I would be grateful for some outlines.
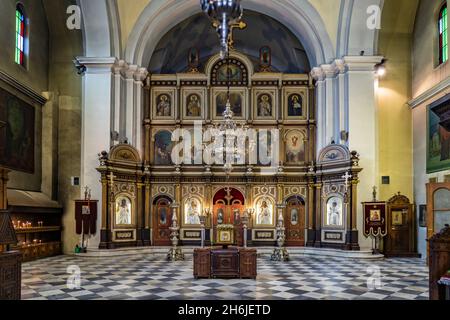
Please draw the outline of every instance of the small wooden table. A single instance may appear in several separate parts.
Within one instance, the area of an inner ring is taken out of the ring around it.
[[[257,250],[255,249],[233,247],[227,248],[222,248],[203,248],[194,250],[194,276],[196,279],[201,278],[243,278],[256,279],[257,275]]]

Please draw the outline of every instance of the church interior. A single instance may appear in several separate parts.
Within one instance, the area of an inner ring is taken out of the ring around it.
[[[1,0],[0,9],[0,300],[450,300],[450,74],[447,0],[182,0]]]

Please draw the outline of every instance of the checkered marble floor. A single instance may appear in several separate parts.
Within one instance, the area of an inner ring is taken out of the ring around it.
[[[22,299],[41,300],[110,300],[140,299],[151,300],[155,299],[184,300],[216,300],[220,299],[231,300],[281,300],[285,299],[312,300],[428,300],[428,270],[424,262],[418,259],[389,259],[378,261],[356,260],[337,258],[299,256],[286,263],[272,262],[266,257],[258,259],[258,280],[195,280],[192,275],[192,257],[183,262],[166,262],[163,256],[139,256],[94,259],[71,256],[62,256],[40,260],[23,264]],[[78,267],[81,272],[81,287],[73,289],[68,288],[67,281]]]

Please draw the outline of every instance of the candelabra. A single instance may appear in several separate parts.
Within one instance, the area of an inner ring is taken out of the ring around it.
[[[283,206],[278,206],[278,210],[279,212],[277,226],[276,230],[277,238],[277,243],[278,247],[274,249],[273,253],[271,256],[271,260],[274,261],[289,261],[289,254],[287,250],[284,246],[286,237],[285,235],[285,231],[283,213]]]
[[[209,218],[210,214],[210,208],[207,208],[203,210],[203,214],[201,216],[200,214],[201,232],[201,247],[204,248],[205,244],[205,223],[208,216]]]
[[[172,245],[167,256],[167,260],[172,261],[179,261],[184,260],[184,255],[181,248],[178,247],[179,238],[179,233],[180,227],[178,223],[177,212],[178,205],[174,204],[176,205],[172,205],[173,214],[172,217],[172,226],[168,228],[171,231],[170,238]]]
[[[242,218],[243,230],[243,247],[246,248],[247,248],[247,235],[249,219],[249,210],[245,210]]]

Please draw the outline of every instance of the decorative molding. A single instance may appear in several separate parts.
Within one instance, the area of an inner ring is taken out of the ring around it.
[[[345,56],[344,61],[348,69],[348,71],[354,71],[367,72],[374,71],[377,64],[381,63],[384,58],[383,56]]]
[[[0,80],[9,85],[20,92],[28,97],[40,105],[44,105],[48,100],[43,96],[28,86],[24,84],[21,83],[3,71],[0,70]]]
[[[94,74],[102,74],[112,72],[114,67],[118,64],[118,59],[114,57],[76,57],[74,61],[75,66],[82,66],[86,67],[87,73]]]
[[[431,99],[437,95],[450,88],[450,77],[449,77],[435,85],[421,94],[414,98],[408,102],[408,105],[413,109],[424,103],[428,100]]]

